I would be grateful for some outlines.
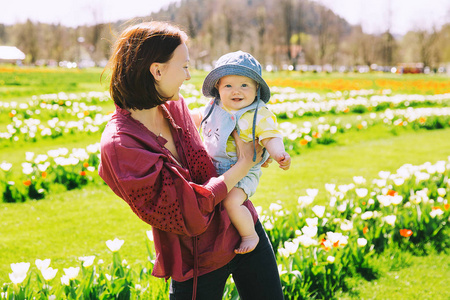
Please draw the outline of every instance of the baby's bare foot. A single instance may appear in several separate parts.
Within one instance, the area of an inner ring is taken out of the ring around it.
[[[254,235],[242,237],[241,243],[238,248],[234,250],[236,254],[243,254],[248,253],[254,250],[256,247],[259,241],[259,238],[257,234],[255,233]]]

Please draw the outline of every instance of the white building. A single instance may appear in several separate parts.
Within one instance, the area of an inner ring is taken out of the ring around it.
[[[16,47],[10,46],[0,46],[0,63],[4,62],[9,63],[13,63],[20,64],[25,58],[26,57],[24,53]]]

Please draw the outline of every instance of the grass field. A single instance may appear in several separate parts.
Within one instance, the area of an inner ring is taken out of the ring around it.
[[[324,93],[336,91],[344,91],[364,89],[372,89],[376,90],[391,89],[394,93],[419,94],[441,94],[450,92],[450,84],[448,76],[430,76],[421,74],[400,76],[396,74],[377,73],[373,74],[337,73],[326,74],[316,73],[280,72],[276,73],[264,73],[264,77],[270,86],[292,87],[302,91]],[[0,98],[2,102],[8,99],[23,99],[28,96],[63,92],[77,92],[100,91],[108,90],[108,74],[106,70],[101,80],[100,75],[103,69],[89,69],[79,70],[28,68],[0,67]],[[189,82],[200,88],[204,78],[207,73],[202,71],[193,70],[191,73],[192,77]]]
[[[96,69],[81,70],[77,69],[57,69],[35,68],[0,67],[1,78],[0,81],[0,99],[3,101],[10,99],[20,100],[33,95],[49,94],[61,92],[76,92],[101,91],[107,89],[107,84],[102,85],[99,74],[102,70]]]
[[[52,258],[52,267],[60,269],[79,264],[78,257],[91,255],[108,260],[111,255],[105,244],[106,240],[117,238],[126,240],[120,255],[133,266],[143,264],[147,261],[146,232],[150,227],[135,216],[123,201],[119,199],[104,185],[89,185],[80,189],[52,194],[41,200],[22,203],[0,203],[0,282],[8,282],[9,264],[24,261],[34,263],[35,259]],[[406,129],[395,135],[390,128],[380,124],[369,128],[362,132],[352,131],[338,136],[336,143],[307,148],[293,158],[291,169],[285,173],[274,165],[265,170],[256,194],[252,200],[255,205],[266,209],[273,203],[279,200],[287,207],[296,203],[299,196],[304,195],[307,188],[319,188],[318,204],[325,205],[328,201],[323,192],[325,183],[346,184],[352,182],[354,176],[362,176],[370,180],[377,177],[379,171],[394,171],[406,163],[415,165],[447,159],[450,155],[450,128],[435,130],[420,130]],[[450,299],[450,291],[444,287],[450,285],[450,257],[448,253],[432,253],[426,256],[416,256],[405,254],[402,265],[395,265],[389,254],[379,257],[380,278],[372,281],[355,279],[352,290],[340,293],[337,297],[344,299]],[[270,86],[294,86],[298,91],[315,92],[323,94],[336,90],[367,89],[390,89],[395,93],[407,93],[433,94],[450,92],[449,77],[375,75],[339,74],[311,74],[277,73],[266,75]],[[100,91],[107,89],[99,83],[100,70],[49,71],[45,70],[10,69],[0,72],[0,101],[26,101],[27,97],[46,93]],[[100,133],[28,143],[25,148],[19,143],[0,148],[0,162],[7,161],[17,165],[24,160],[25,152],[42,153],[60,147],[84,147],[99,140]],[[191,83],[200,88],[204,72],[193,72]],[[294,123],[301,123],[310,118],[289,120]],[[113,109],[111,102],[105,109]]]

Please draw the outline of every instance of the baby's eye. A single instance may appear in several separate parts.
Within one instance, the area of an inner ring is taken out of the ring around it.
[[[242,87],[248,87],[248,84],[242,84]]]
[[[231,86],[232,85],[229,84],[225,85],[225,87],[230,88]]]

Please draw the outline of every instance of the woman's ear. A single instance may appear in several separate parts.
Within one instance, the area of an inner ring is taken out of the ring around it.
[[[157,63],[152,63],[150,66],[150,72],[153,76],[155,79],[155,80],[159,81],[161,78],[161,64]]]

